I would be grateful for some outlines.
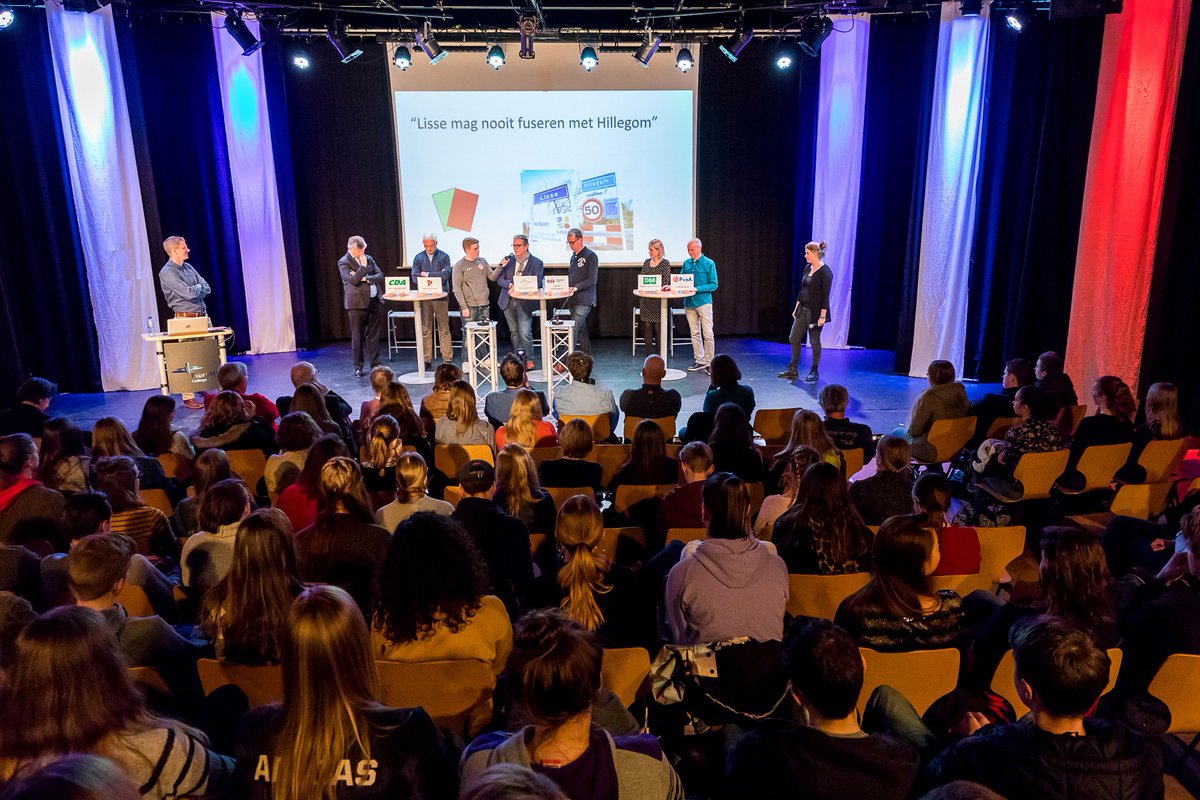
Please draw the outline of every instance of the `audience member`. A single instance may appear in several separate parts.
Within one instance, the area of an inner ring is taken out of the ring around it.
[[[864,462],[868,462],[874,457],[876,446],[874,436],[869,426],[865,424],[853,422],[844,415],[849,403],[849,394],[845,387],[838,384],[825,384],[818,393],[818,400],[824,413],[824,427],[827,434],[839,450],[862,449]]]
[[[4,800],[40,800],[51,797],[57,800],[140,800],[143,796],[139,790],[112,760],[95,755],[74,754],[63,756],[8,782],[0,796]]]
[[[801,479],[810,466],[822,460],[819,452],[811,446],[801,444],[790,451],[787,460],[778,465],[779,471],[779,493],[767,496],[760,507],[754,526],[754,532],[757,537],[764,540],[771,540],[775,521],[796,502],[798,487]]]
[[[987,393],[980,399],[970,404],[967,415],[976,417],[976,430],[965,446],[974,450],[987,439],[990,428],[997,419],[1012,417],[1017,392],[1021,387],[1033,385],[1035,381],[1034,366],[1025,358],[1014,358],[1006,362],[1002,374],[1002,390],[998,393]]]
[[[513,397],[507,422],[496,429],[495,440],[497,450],[502,449],[509,441],[527,448],[557,446],[557,432],[554,425],[540,417],[541,411],[537,395],[530,389],[519,389]]]
[[[299,572],[303,581],[335,584],[344,589],[355,599],[365,618],[370,618],[374,607],[378,574],[390,537],[390,533],[375,523],[358,464],[348,457],[333,457],[323,465],[320,472],[316,520],[311,526],[296,532],[294,541]]]
[[[979,782],[1007,797],[1098,797],[1140,800],[1163,797],[1162,756],[1158,743],[1119,724],[1088,717],[1108,681],[1110,666],[1108,655],[1086,634],[1061,621],[1049,618],[1023,629],[1014,637],[1015,683],[1018,695],[1032,712],[1016,724],[990,725],[951,746],[928,766],[934,784],[966,779]]]
[[[237,450],[260,450],[266,455],[274,454],[277,450],[274,431],[271,426],[248,412],[245,404],[236,392],[222,390],[208,406],[201,421],[200,428],[190,439],[198,452],[210,449]]]
[[[360,406],[360,411],[358,423],[362,428],[368,427],[377,411],[383,391],[389,383],[395,380],[395,374],[391,367],[384,365],[377,365],[370,370],[369,377],[370,385],[373,393],[373,397],[363,401]],[[438,388],[435,380],[434,391]]]
[[[917,754],[906,743],[888,734],[866,734],[859,726],[856,707],[863,685],[865,664],[852,637],[826,620],[796,621],[785,635],[785,653],[792,697],[801,710],[802,723],[770,718],[742,738],[729,758],[728,780],[740,796],[761,800],[838,799],[852,797],[889,798],[906,799],[921,767]]]
[[[504,356],[499,365],[499,374],[505,385],[504,389],[493,391],[486,396],[484,403],[486,419],[495,430],[502,427],[509,418],[512,405],[518,392],[524,389],[530,389],[527,378],[525,365],[512,353]],[[550,416],[550,409],[543,392],[537,391],[536,396],[541,405],[540,417]]]
[[[289,413],[307,413],[324,433],[332,433],[341,437],[349,449],[354,450],[354,441],[350,433],[351,429],[346,425],[344,420],[339,420],[331,416],[321,389],[315,383],[305,383],[296,388],[289,406]]]
[[[537,470],[540,483],[545,487],[560,487],[564,488],[589,487],[597,494],[603,487],[603,468],[599,463],[586,460],[586,456],[593,450],[593,432],[588,423],[580,419],[576,418],[568,421],[559,433],[559,444],[563,452],[563,458],[545,460],[540,463]]]
[[[896,435],[904,435],[911,444],[913,458],[922,461],[929,461],[937,457],[936,447],[928,442],[928,433],[934,422],[945,419],[956,419],[966,416],[969,406],[964,386],[956,381],[955,367],[950,361],[936,360],[930,363],[927,374],[929,385],[918,397],[912,408],[909,421],[906,427],[898,431]]]
[[[281,492],[276,507],[283,511],[291,523],[294,530],[301,530],[310,527],[316,520],[320,490],[321,471],[327,462],[336,457],[349,458],[350,454],[340,436],[328,434],[318,439],[311,447],[303,468],[294,483]]]
[[[36,444],[28,434],[19,433],[0,437],[0,543],[20,543],[41,539],[56,540],[60,538],[59,522],[64,504],[63,495],[40,484],[34,477],[39,465],[39,456]]]
[[[175,720],[159,717],[146,709],[141,691],[133,684],[110,627],[96,611],[78,606],[53,609],[30,623],[18,638],[12,668],[0,686],[0,779],[7,779],[68,753],[101,754],[115,763],[145,798],[164,800],[187,796],[221,796],[228,791],[234,760],[210,751],[205,735]]]
[[[444,740],[425,711],[418,708],[392,709],[377,702],[378,679],[371,655],[368,628],[350,596],[334,586],[316,586],[304,590],[293,605],[283,640],[283,702],[254,709],[242,719],[237,738],[236,796],[253,800],[300,800],[314,796],[315,787],[327,787],[322,796],[452,799],[457,795],[458,777]]]
[[[495,467],[496,485],[493,497],[494,501],[509,514],[525,523],[530,533],[539,533],[551,537],[555,529],[556,507],[554,500],[540,485],[534,463],[526,450],[518,444],[508,444],[499,450]]]
[[[21,383],[16,394],[14,405],[0,413],[0,437],[23,433],[33,438],[41,438],[43,425],[49,418],[47,411],[51,401],[57,393],[57,386],[44,378],[32,377]]]
[[[311,362],[301,361],[293,365],[290,371],[290,381],[295,389],[307,383],[311,383],[319,389],[323,397],[328,412],[331,419],[337,422],[348,419],[352,411],[351,406],[335,392],[326,387],[317,377],[319,371]],[[276,399],[277,410],[280,416],[284,416],[291,411],[290,405],[292,401],[292,395],[284,395]]]
[[[476,394],[469,382],[459,379],[453,382],[449,390],[450,399],[444,412],[435,423],[435,442],[439,445],[485,445],[495,450],[495,432],[492,426],[478,415]]]
[[[447,412],[451,399],[451,390],[456,382],[463,379],[463,374],[461,370],[455,363],[446,362],[438,365],[434,371],[434,382],[430,392],[422,399],[420,404],[419,415],[425,425],[428,436],[433,437],[436,428],[436,424]]]
[[[195,494],[184,498],[176,505],[173,517],[176,528],[184,537],[199,531],[198,511],[203,496],[206,490],[218,482],[233,477],[227,454],[222,450],[208,450],[200,454],[193,463],[192,484]]]
[[[133,459],[126,456],[116,456],[99,459],[95,466],[95,488],[106,495],[112,509],[110,524],[111,532],[128,535],[135,543],[141,552],[172,560],[176,557],[178,550],[166,516],[159,510],[143,502],[139,497],[140,475]]]
[[[118,417],[103,417],[93,425],[91,467],[94,471],[100,459],[115,456],[127,456],[135,462],[142,489],[161,489],[167,493],[172,502],[177,502],[180,498],[178,487],[166,477],[164,469],[155,457],[146,455],[134,442],[123,422]]]
[[[567,357],[567,369],[573,380],[561,385],[555,390],[553,406],[553,416],[558,419],[575,415],[588,416],[607,414],[610,434],[615,432],[619,416],[619,412],[611,389],[596,385],[591,376],[594,362],[590,354],[580,351],[574,351]]]
[[[809,467],[800,479],[797,486],[795,503],[775,521],[771,539],[791,574],[834,575],[865,571],[870,563],[871,535],[851,502],[845,479],[837,468],[821,460]]]
[[[753,433],[746,414],[741,407],[733,403],[725,403],[718,408],[714,420],[714,427],[708,441],[713,454],[715,470],[719,472],[731,472],[747,483],[762,482],[764,473],[761,454],[753,445]]]
[[[1077,395],[1071,379],[1064,371],[1064,359],[1054,351],[1046,351],[1039,356],[1035,366],[1035,385],[1055,397],[1060,407],[1064,409],[1069,409],[1079,404]]]
[[[1128,385],[1118,377],[1106,375],[1097,378],[1092,387],[1092,403],[1098,407],[1094,414],[1083,419],[1079,424],[1072,439],[1066,473],[1073,473],[1084,451],[1090,446],[1131,443],[1134,435],[1133,419],[1137,406]]]
[[[880,526],[888,517],[909,512],[912,506],[913,479],[908,468],[911,458],[911,448],[907,440],[900,436],[886,435],[879,441],[876,457],[876,471],[874,475],[851,483],[849,490],[851,498],[865,525]]]
[[[742,375],[734,359],[726,354],[717,354],[709,366],[710,386],[706,392],[701,409],[705,412],[715,414],[720,406],[726,403],[734,403],[742,409],[748,419],[752,417],[755,406],[754,389],[740,382]]]
[[[790,427],[788,440],[784,447],[771,461],[764,474],[764,483],[769,492],[778,492],[782,486],[782,472],[791,463],[793,454],[798,448],[807,447],[816,450],[821,459],[844,471],[845,461],[840,451],[831,438],[819,416],[814,412],[801,408],[793,416]]]
[[[980,537],[975,528],[951,525],[948,516],[951,500],[951,488],[948,480],[943,474],[930,471],[919,476],[913,487],[913,512],[924,516],[924,524],[934,532],[938,540],[939,564],[930,575],[969,575],[978,574],[981,562]]]
[[[519,616],[518,598],[525,595],[533,579],[533,571],[528,528],[519,518],[507,514],[493,499],[496,486],[496,474],[492,465],[485,461],[474,459],[465,463],[457,476],[464,496],[457,505],[452,517],[463,525],[487,563],[490,584],[495,595],[502,599],[511,620]]]
[[[506,664],[514,706],[532,723],[512,733],[492,732],[474,740],[464,753],[461,766],[464,783],[469,783],[489,766],[504,762],[530,766],[534,772],[554,780],[572,800],[601,800],[618,796],[652,800],[683,800],[683,787],[654,736],[644,735],[614,737],[592,723],[592,705],[600,689],[602,649],[594,634],[582,629],[557,608],[530,612],[516,625],[514,646]]]
[[[529,767],[511,763],[497,763],[480,771],[469,783],[465,784],[459,800],[570,800],[552,780],[536,773]]]
[[[663,431],[657,423],[649,419],[644,419],[638,423],[635,429],[629,457],[617,471],[611,483],[611,488],[615,491],[620,485],[673,485],[678,483],[680,474],[680,465],[678,460],[666,455],[665,438]]]
[[[1178,389],[1173,383],[1158,382],[1150,385],[1144,406],[1145,422],[1135,429],[1132,448],[1125,465],[1118,473],[1117,478],[1126,482],[1138,483],[1145,482],[1146,470],[1138,463],[1146,447],[1151,441],[1176,440],[1184,437],[1184,428],[1178,412]],[[46,452],[45,440],[43,440],[42,454],[44,460]]]
[[[322,436],[322,430],[307,413],[301,411],[288,413],[280,420],[276,436],[276,443],[280,452],[268,456],[264,476],[265,485],[270,498],[276,500],[281,492],[296,481],[304,466],[311,446]]]
[[[365,459],[360,461],[366,490],[373,496],[377,494],[392,496],[396,488],[396,475],[395,468],[404,446],[396,420],[388,414],[379,414],[374,417],[369,430],[365,450]]]
[[[636,417],[648,419],[677,418],[682,405],[682,398],[678,391],[673,389],[663,389],[661,384],[666,372],[665,362],[659,354],[653,354],[646,357],[641,371],[642,387],[635,389],[627,389],[620,395],[619,408],[629,417]]]
[[[233,391],[252,407],[251,415],[275,429],[275,419],[280,418],[280,412],[274,403],[260,393],[248,393],[248,374],[245,362],[227,361],[217,370],[217,379],[222,391]],[[206,411],[217,395],[204,394],[204,403]]]
[[[250,665],[276,664],[280,661],[288,614],[294,600],[304,588],[299,576],[291,539],[292,529],[285,515],[276,509],[265,509],[253,513],[240,523],[228,572],[203,596],[201,628],[212,642],[217,658],[234,663]]]
[[[43,585],[40,568],[41,560],[36,553],[21,545],[0,544],[0,592],[9,592],[17,594],[38,608],[44,608],[46,604],[43,595]]]
[[[236,539],[240,524],[251,512],[250,496],[241,479],[231,478],[219,482],[208,488],[200,505],[198,516],[200,530],[184,541],[180,557],[183,585],[200,592],[207,591],[227,575],[233,558]]]
[[[787,568],[771,544],[758,541],[750,532],[750,500],[745,483],[735,475],[717,472],[706,480],[702,490],[707,522],[707,537],[690,552],[685,549],[683,558],[669,572],[666,588],[666,611],[673,642],[681,644],[710,643],[743,636],[762,642],[782,639],[782,622],[788,594]]]
[[[1007,431],[1003,441],[988,438],[978,448],[973,466],[976,473],[972,476],[976,485],[1004,497],[1022,497],[1024,488],[1014,479],[1014,472],[1022,456],[1028,453],[1052,452],[1061,449],[1062,441],[1059,427],[1055,420],[1058,410],[1054,397],[1034,385],[1026,385],[1017,390],[1011,409],[1021,421]],[[978,496],[977,503],[981,506],[990,498]]]
[[[35,619],[37,615],[28,600],[9,591],[0,591],[0,669],[7,671],[12,668],[16,639],[29,623]]]
[[[169,395],[153,395],[146,400],[137,428],[132,432],[132,439],[145,454],[156,457],[166,453],[174,453],[186,459],[193,459],[195,452],[187,434],[173,427],[176,406],[174,398]],[[213,395],[205,395],[206,400]]]
[[[684,446],[679,454],[680,471],[682,478],[680,485],[663,497],[658,508],[655,529],[658,541],[647,542],[648,550],[655,551],[661,547],[668,531],[672,528],[705,528],[704,509],[702,496],[705,482],[714,472],[712,451],[704,442],[693,442]]]
[[[391,381],[381,394],[381,401],[376,415],[388,414],[394,418],[399,428],[400,437],[406,446],[413,446],[428,462],[433,460],[432,444],[427,435],[425,425],[417,414],[408,391],[404,384],[398,381]]]
[[[394,531],[398,524],[417,512],[428,512],[441,515],[449,515],[453,513],[454,508],[450,503],[430,497],[427,492],[429,475],[426,463],[419,453],[408,452],[401,454],[395,466],[395,499],[377,511],[375,517],[376,523],[389,531]]]
[[[902,651],[953,646],[961,636],[964,612],[961,598],[951,590],[932,591],[929,578],[939,564],[938,540],[920,515],[893,516],[883,523],[874,537],[871,552],[872,571],[867,585],[842,601],[833,620],[853,636],[861,645],[884,651]]]
[[[37,477],[45,487],[65,493],[86,491],[89,487],[90,458],[85,447],[83,432],[66,417],[55,417],[44,423]]]

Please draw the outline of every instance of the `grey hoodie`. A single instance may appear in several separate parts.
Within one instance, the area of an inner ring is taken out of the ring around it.
[[[769,544],[752,537],[741,539],[707,539],[702,541],[691,556],[685,555],[669,574],[666,589],[666,611],[674,643],[681,644],[710,643],[743,636],[759,641],[782,640],[783,622],[789,587],[786,565]]]

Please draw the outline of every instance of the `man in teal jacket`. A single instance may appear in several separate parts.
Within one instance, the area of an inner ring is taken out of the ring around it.
[[[694,237],[687,244],[688,258],[682,263],[681,274],[693,274],[695,294],[685,299],[684,308],[690,331],[695,362],[687,370],[708,372],[710,364],[715,354],[713,326],[712,293],[719,289],[715,261],[702,254],[702,241]]]

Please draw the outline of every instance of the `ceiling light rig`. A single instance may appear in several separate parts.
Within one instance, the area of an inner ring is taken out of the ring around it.
[[[524,15],[519,18],[518,28],[520,40],[519,53],[519,59],[530,60],[535,58],[534,43],[535,35],[538,27],[537,18],[531,15]]]
[[[738,25],[733,34],[719,46],[720,52],[726,56],[731,62],[737,62],[740,53],[754,36],[754,30],[746,25],[744,19],[739,20]]]
[[[689,72],[694,66],[694,59],[689,48],[685,46],[680,48],[676,55],[675,64],[676,69],[683,73]]]
[[[649,62],[661,44],[661,36],[654,35],[648,23],[644,33],[642,43],[634,53],[633,58],[645,68],[648,68]]]
[[[444,59],[450,53],[438,43],[432,31],[432,27],[430,23],[426,21],[422,30],[417,31],[415,36],[417,45],[426,55],[429,59],[430,66],[435,65]]]
[[[505,65],[505,55],[502,47],[498,44],[491,46],[486,55],[486,63],[494,70],[499,70]]]
[[[224,26],[226,30],[242,49],[242,56],[249,56],[262,47],[263,42],[254,35],[241,17],[241,12],[236,9],[230,9],[226,13]]]
[[[823,43],[831,34],[833,30],[832,20],[825,16],[818,16],[806,20],[802,27],[799,39],[799,47],[808,56],[817,57]]]
[[[406,71],[411,67],[412,61],[411,53],[408,47],[403,44],[399,44],[393,54],[392,61],[394,67],[402,71]]]
[[[587,45],[581,50],[580,59],[580,64],[583,69],[588,72],[594,71],[599,64],[598,54],[596,50],[592,45]]]
[[[364,53],[361,49],[351,43],[346,34],[345,24],[340,20],[336,18],[328,24],[326,35],[328,40],[338,54],[342,64],[346,64],[360,57]]]

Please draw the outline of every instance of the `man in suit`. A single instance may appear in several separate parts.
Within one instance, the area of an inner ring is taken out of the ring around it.
[[[525,360],[526,369],[533,369],[535,365],[532,359],[533,345],[531,334],[532,310],[537,307],[537,301],[520,301],[511,299],[509,295],[517,277],[536,276],[540,289],[544,268],[543,261],[529,253],[528,237],[522,234],[513,235],[512,246],[513,252],[500,261],[497,268],[489,277],[501,287],[498,304],[504,315],[509,329],[513,352]]]
[[[344,307],[348,311],[351,331],[352,351],[355,367],[355,378],[363,377],[364,356],[369,357],[371,367],[379,366],[379,342],[384,316],[382,300],[385,283],[384,275],[371,256],[366,255],[366,241],[360,236],[351,236],[347,243],[347,253],[337,262],[344,289]]]
[[[423,342],[427,368],[431,368],[434,351],[433,346],[433,326],[435,316],[439,335],[439,342],[443,362],[451,362],[453,354],[453,349],[451,333],[449,326],[449,300],[447,299],[428,301],[421,303],[421,321]],[[431,232],[423,235],[422,242],[424,249],[412,258],[412,276],[415,282],[418,277],[436,277],[441,279],[443,291],[450,292],[452,266],[449,255],[437,248],[438,242],[437,235]]]
[[[598,257],[591,249],[585,246],[582,231],[578,228],[571,228],[567,235],[567,243],[573,254],[569,260],[569,286],[576,290],[568,301],[572,319],[575,323],[576,348],[582,352],[590,353],[590,340],[587,328],[587,317],[596,303],[598,276]]]

